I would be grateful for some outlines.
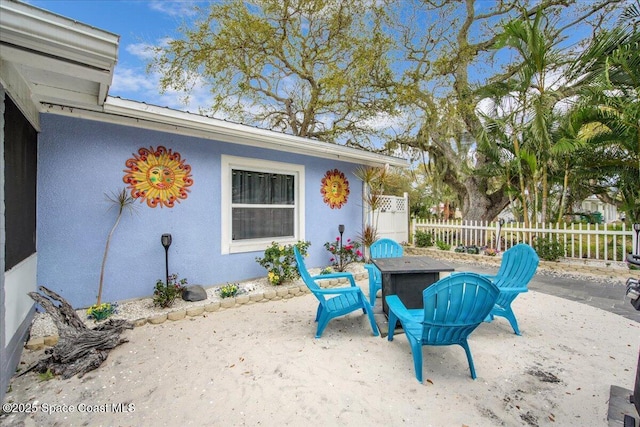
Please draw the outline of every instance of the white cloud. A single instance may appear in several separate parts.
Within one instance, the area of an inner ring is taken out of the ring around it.
[[[121,93],[135,92],[135,93],[148,91],[157,87],[157,80],[155,81],[150,80],[146,73],[134,69],[126,68],[116,67],[114,74],[113,83],[110,90],[110,93],[116,96],[120,96]]]
[[[172,16],[182,17],[187,16],[192,16],[196,15],[195,5],[209,3],[197,0],[153,0],[149,2],[149,7],[153,10]]]
[[[197,113],[209,107],[211,103],[211,95],[203,80],[197,80],[185,103],[185,94],[181,91],[170,88],[161,93],[159,82],[161,76],[157,73],[147,73],[140,69],[116,67],[114,75],[113,83],[109,91],[110,95],[169,108]]]
[[[125,50],[132,55],[142,60],[149,60],[153,59],[154,55],[153,50],[155,46],[151,44],[147,43],[133,43],[135,44],[130,44],[126,46]]]

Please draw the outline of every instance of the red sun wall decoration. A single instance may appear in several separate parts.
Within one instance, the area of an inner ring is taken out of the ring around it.
[[[154,208],[158,206],[171,208],[182,199],[187,199],[189,188],[193,183],[191,176],[191,166],[185,163],[180,154],[162,146],[156,148],[140,148],[137,155],[127,160],[125,174],[123,181],[127,184],[133,198],[140,198],[141,202],[145,199],[148,206]]]
[[[321,192],[324,202],[329,205],[331,209],[340,209],[343,205],[347,203],[348,196],[350,192],[349,187],[349,183],[345,176],[341,171],[336,169],[327,171],[321,182]]]

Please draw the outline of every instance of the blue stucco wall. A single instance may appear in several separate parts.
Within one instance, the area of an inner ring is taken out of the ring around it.
[[[102,301],[117,301],[151,295],[157,279],[163,279],[165,268],[164,249],[159,241],[162,233],[172,233],[173,241],[169,253],[169,270],[187,278],[190,284],[212,286],[264,276],[267,272],[254,260],[264,252],[221,255],[220,168],[222,154],[263,159],[305,165],[305,238],[312,243],[307,263],[311,267],[328,265],[330,256],[323,246],[323,242],[335,240],[338,224],[346,224],[345,239],[356,237],[362,226],[362,185],[353,172],[358,165],[271,150],[261,149],[160,132],[43,113],[41,119],[42,130],[39,136],[38,159],[38,194],[37,219],[38,283],[59,293],[75,307],[87,307],[94,303],[98,289],[100,269],[107,236],[118,213],[106,199],[105,195],[122,189],[125,163],[140,148],[162,145],[179,153],[192,168],[193,185],[187,198],[173,208],[150,208],[144,203],[136,203],[136,213],[123,217],[112,239],[106,267]],[[335,168],[341,170],[350,182],[350,195],[347,204],[340,209],[332,209],[323,202],[320,190],[321,180],[326,171]]]

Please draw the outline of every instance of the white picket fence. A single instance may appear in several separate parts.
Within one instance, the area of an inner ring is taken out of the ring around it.
[[[624,225],[616,226],[609,224],[536,224],[526,228],[524,223],[511,222],[502,225],[498,222],[425,220],[412,220],[412,237],[414,242],[417,229],[431,234],[433,242],[442,241],[454,247],[475,245],[481,247],[488,247],[504,250],[520,242],[531,244],[538,238],[557,239],[564,248],[566,258],[587,259],[616,262],[624,261],[627,253],[638,253],[638,234]]]

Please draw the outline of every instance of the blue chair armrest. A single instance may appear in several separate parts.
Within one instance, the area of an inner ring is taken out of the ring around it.
[[[407,309],[397,295],[387,295],[386,300],[389,311],[393,312],[401,322],[403,326],[408,327],[409,324],[416,323],[416,317],[412,315],[409,309]],[[420,310],[420,314],[424,311]]]
[[[349,272],[338,272],[336,273],[332,273],[313,276],[310,278],[313,280],[323,280],[335,278],[347,278],[352,286],[356,286],[356,285],[353,274]]]
[[[314,290],[314,293],[326,295],[335,294],[336,294],[359,293],[363,291],[358,287],[344,287],[342,288],[322,288],[318,290]]]
[[[373,264],[364,264],[364,268],[368,270],[372,270],[378,268]]]
[[[524,287],[521,287],[517,288],[499,288],[501,294],[516,294],[521,293],[528,292],[528,288]]]

